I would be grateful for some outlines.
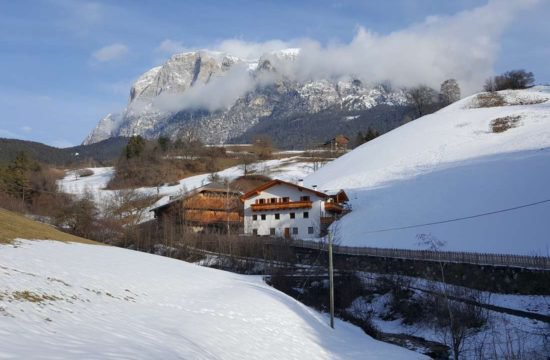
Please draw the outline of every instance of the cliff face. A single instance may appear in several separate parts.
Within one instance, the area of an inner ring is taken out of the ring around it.
[[[128,107],[118,114],[108,114],[84,140],[84,144],[94,143],[110,137],[140,135],[149,138],[164,136],[174,138],[190,136],[199,137],[202,141],[212,144],[224,143],[254,132],[254,128],[261,122],[269,121],[273,125],[297,115],[311,115],[328,111],[338,115],[369,110],[380,105],[403,106],[407,100],[401,90],[394,91],[382,86],[368,86],[356,79],[333,80],[297,81],[281,71],[288,63],[294,61],[299,53],[299,49],[288,49],[276,53],[266,54],[258,60],[245,60],[222,53],[201,51],[173,55],[164,65],[151,69],[138,78],[131,88]]]

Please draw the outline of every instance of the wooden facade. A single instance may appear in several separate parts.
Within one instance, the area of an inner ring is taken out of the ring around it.
[[[160,224],[164,223],[169,216],[171,221],[190,228],[194,231],[217,231],[224,232],[230,229],[238,230],[242,226],[243,220],[243,206],[239,198],[243,193],[229,188],[223,184],[211,183],[177,198],[162,206],[153,209],[156,218]]]

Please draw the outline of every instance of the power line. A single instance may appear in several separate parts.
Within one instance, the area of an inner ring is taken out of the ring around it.
[[[550,199],[540,201],[508,208],[479,214],[451,219],[433,222],[421,224],[411,225],[399,227],[382,229],[378,230],[370,231],[366,232],[366,234],[373,233],[377,233],[414,228],[432,225],[436,225],[441,224],[466,220],[476,218],[507,212],[538,205],[550,202]]]

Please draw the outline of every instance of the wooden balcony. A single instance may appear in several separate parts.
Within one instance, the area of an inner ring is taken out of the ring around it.
[[[186,209],[216,210],[225,211],[232,210],[236,210],[243,207],[238,198],[232,197],[225,198],[223,197],[210,197],[196,196],[187,199],[184,201],[183,206]]]
[[[287,202],[268,203],[260,204],[251,204],[252,211],[269,211],[280,210],[303,209],[307,209],[312,208],[312,201],[291,201]]]
[[[237,212],[211,211],[190,210],[186,210],[183,215],[183,219],[185,222],[201,224],[205,225],[219,223],[228,223],[237,224],[242,222],[243,220],[242,216]]]
[[[325,211],[329,212],[336,213],[340,214],[344,212],[344,208],[340,205],[336,203],[332,202],[325,202]]]

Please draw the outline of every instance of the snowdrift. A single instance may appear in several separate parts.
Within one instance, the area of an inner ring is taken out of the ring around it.
[[[487,94],[477,94],[457,102],[435,113],[413,121],[355,149],[306,178],[306,186],[318,185],[320,189],[330,190],[342,188],[350,193],[353,211],[342,219],[336,227],[338,240],[344,245],[418,249],[426,247],[418,242],[418,234],[428,234],[445,243],[444,250],[537,255],[548,255],[550,251],[550,201],[490,215],[443,223],[439,222],[484,214],[550,200],[550,87],[536,87],[528,90],[498,92],[497,101],[486,101]],[[416,226],[435,222],[440,224]]]
[[[16,246],[0,244],[0,336],[2,340],[0,358],[125,359],[406,359],[425,357],[399,347],[373,340],[355,326],[337,320],[335,331],[327,325],[327,318],[263,283],[261,278],[228,273],[158,256],[111,247],[49,241],[21,241]]]

